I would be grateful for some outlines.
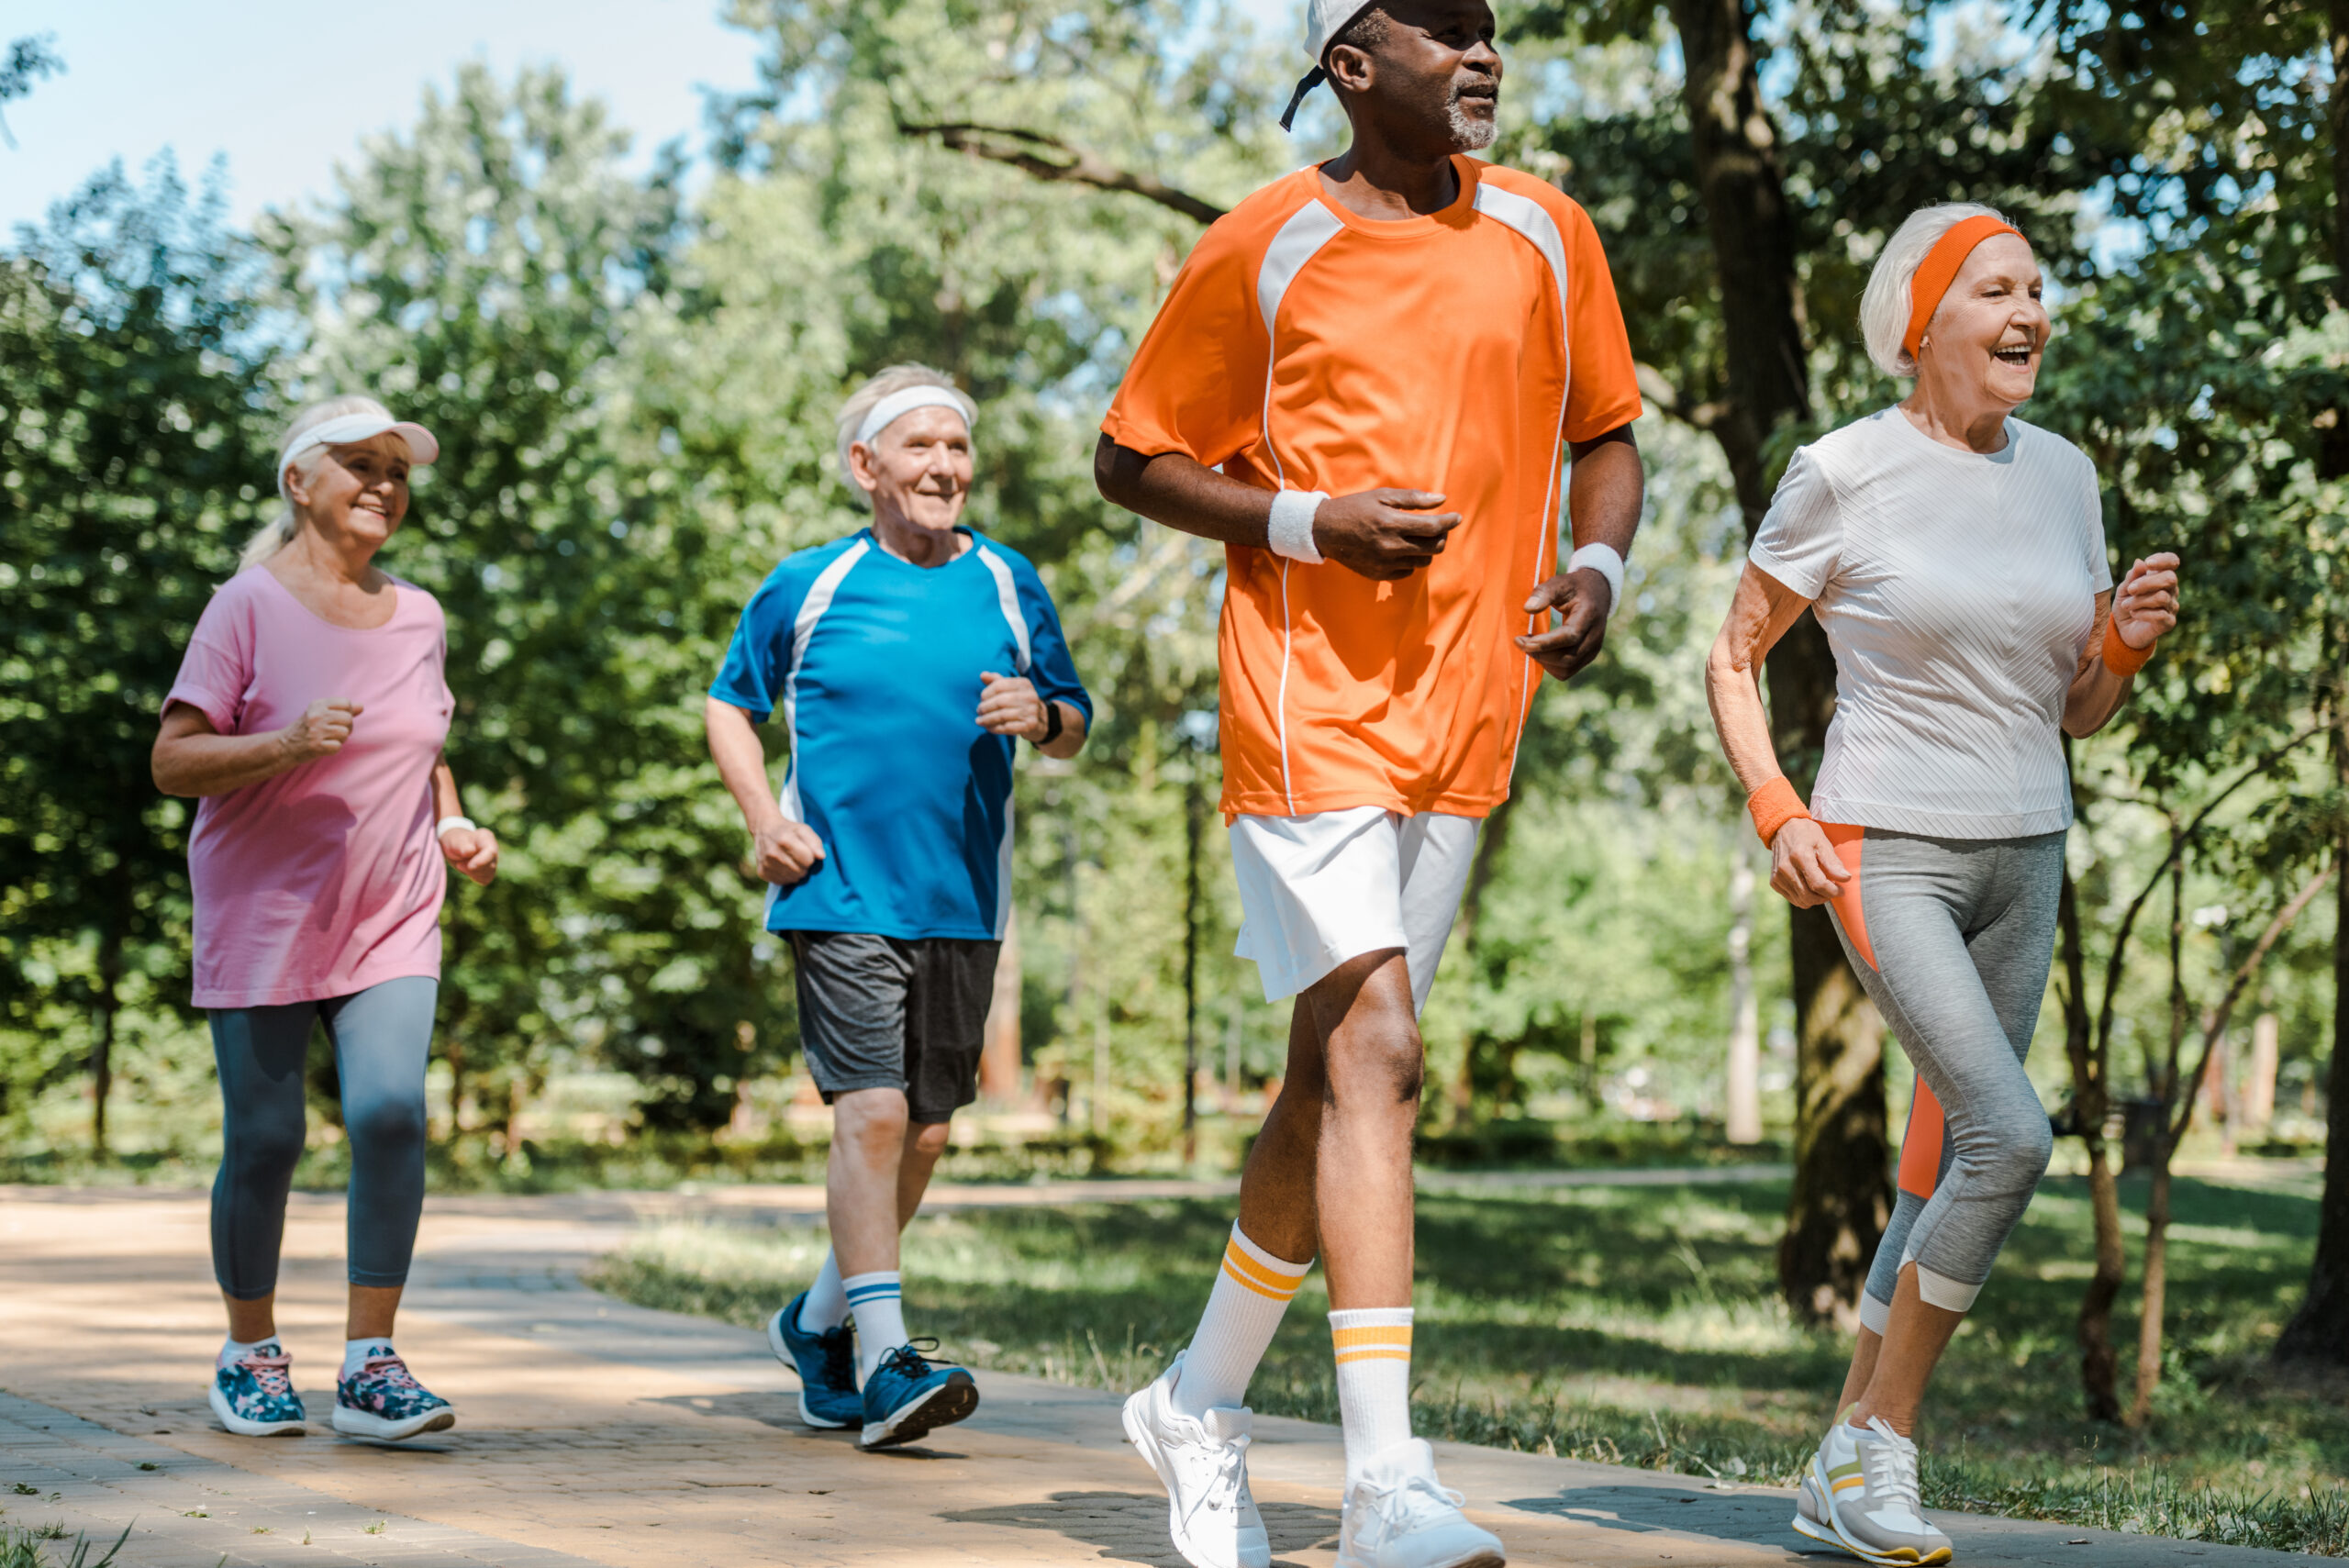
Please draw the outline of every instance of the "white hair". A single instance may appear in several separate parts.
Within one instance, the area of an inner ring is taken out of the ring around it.
[[[282,451],[300,434],[332,418],[351,415],[379,416],[389,421],[390,412],[376,399],[362,395],[345,395],[313,403],[297,411],[273,444],[273,451]],[[298,517],[290,500],[282,501],[278,514],[248,541],[239,555],[239,570],[263,563],[292,541],[298,531]],[[286,465],[307,483],[330,453],[328,446],[314,446],[293,457]],[[406,445],[396,434],[385,433],[405,452]],[[273,485],[284,475],[272,475]]]
[[[1861,329],[1870,359],[1886,375],[1913,378],[1919,367],[1904,345],[1914,304],[1912,290],[1914,276],[1935,244],[1954,226],[1969,217],[1987,217],[2005,222],[2004,216],[1986,205],[1948,202],[1913,211],[1885,245],[1871,272],[1859,308]]]
[[[966,425],[974,428],[977,409],[974,401],[958,388],[946,373],[918,363],[903,363],[885,368],[860,385],[842,406],[836,418],[837,455],[841,478],[861,507],[870,510],[870,494],[856,481],[851,463],[851,450],[865,417],[882,398],[910,387],[931,386],[946,389],[963,409]]]

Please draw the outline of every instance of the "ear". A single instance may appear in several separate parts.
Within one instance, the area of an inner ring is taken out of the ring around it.
[[[1369,90],[1375,78],[1375,61],[1369,53],[1352,45],[1340,44],[1332,47],[1327,58],[1325,71],[1333,88],[1351,94],[1359,94]]]
[[[292,504],[300,507],[306,507],[310,501],[305,478],[297,466],[290,462],[285,465],[283,477],[285,492]]]
[[[849,451],[849,465],[851,476],[860,488],[869,493],[877,488],[878,477],[874,462],[874,452],[866,443],[859,441],[852,443]]]

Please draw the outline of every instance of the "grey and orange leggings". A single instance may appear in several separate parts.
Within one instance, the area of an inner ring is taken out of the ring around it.
[[[1853,878],[1832,904],[1840,937],[1865,990],[1914,1062],[1919,1080],[1900,1159],[1898,1202],[1872,1264],[1860,1312],[1865,1325],[1882,1332],[1901,1267],[1915,1262],[1920,1296],[1931,1305],[1959,1311],[1970,1308],[2006,1240],[2021,1218],[2053,1152],[2052,1126],[2023,1067],[2045,990],[2056,929],[2065,833],[1998,840],[1952,840],[1821,823]]]

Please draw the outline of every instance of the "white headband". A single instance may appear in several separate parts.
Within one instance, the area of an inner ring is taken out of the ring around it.
[[[882,397],[865,416],[852,441],[870,446],[875,437],[896,419],[918,409],[931,406],[950,408],[963,419],[967,429],[974,423],[972,411],[961,395],[950,388],[929,384],[903,388]]]
[[[384,415],[356,413],[328,418],[295,435],[282,450],[276,462],[277,486],[281,498],[291,500],[285,490],[284,473],[294,458],[317,447],[360,442],[388,432],[400,435],[407,449],[411,466],[432,464],[440,453],[437,440],[422,425],[395,420]]]

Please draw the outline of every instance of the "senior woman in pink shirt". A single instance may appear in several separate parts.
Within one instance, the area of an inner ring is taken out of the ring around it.
[[[434,437],[367,397],[345,396],[303,409],[281,440],[276,478],[284,510],[244,551],[240,571],[217,591],[198,622],[165,704],[151,769],[164,793],[201,799],[188,851],[195,899],[195,1004],[209,1010],[224,1102],[224,1157],[212,1195],[212,1253],[229,1322],[208,1398],[228,1430],[254,1437],[303,1430],[306,1416],[274,1327],[273,1302],[287,1193],[305,1142],[304,1068],[313,1021],[323,1021],[336,1053],[351,1158],[348,1339],[331,1425],[347,1434],[395,1440],[453,1425],[455,1407],[417,1385],[390,1339],[417,1229],[425,1183],[425,1072],[437,996],[446,864],[485,884],[498,867],[495,837],[465,818],[442,748],[454,702],[444,682],[445,620],[431,595],[373,564],[407,511],[409,468],[438,457]]]

